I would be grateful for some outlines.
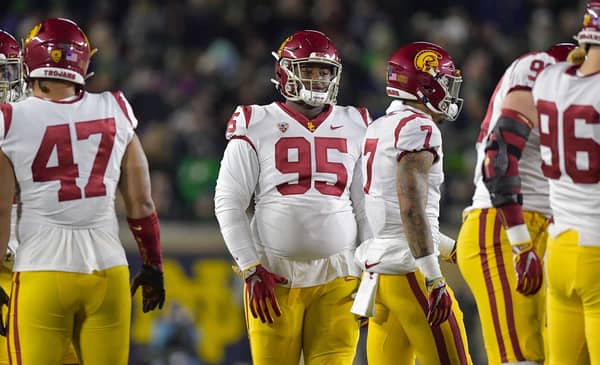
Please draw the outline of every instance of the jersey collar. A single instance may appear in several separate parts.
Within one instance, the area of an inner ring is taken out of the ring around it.
[[[327,105],[323,111],[312,120],[308,118],[304,115],[291,109],[284,103],[279,101],[275,103],[286,113],[291,117],[301,124],[307,129],[312,132],[317,129],[322,122],[330,115],[333,110],[333,105]]]
[[[407,110],[417,114],[422,115],[428,118],[432,118],[430,116],[421,110],[418,109],[404,103],[404,101],[402,100],[394,99],[390,104],[386,110],[386,115],[387,115],[402,111]]]

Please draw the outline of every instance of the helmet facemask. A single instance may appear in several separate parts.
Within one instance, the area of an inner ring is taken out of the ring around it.
[[[286,75],[280,75],[279,79],[285,82],[282,83],[273,79],[271,81],[276,84],[286,99],[293,101],[301,101],[309,105],[317,107],[329,104],[335,104],[339,88],[339,84],[342,68],[340,63],[325,57],[313,57],[294,59],[285,58],[285,57],[280,58],[274,51],[272,55],[276,58],[280,68]],[[303,67],[314,67],[316,65],[330,69],[330,76],[329,80],[321,78],[317,79],[310,77],[303,77]]]
[[[21,60],[18,58],[6,58],[4,55],[0,54],[0,102],[14,102],[21,98],[24,94],[24,85]]]
[[[437,106],[432,105],[428,99],[425,103],[428,108],[433,111],[444,115],[448,121],[452,121],[456,120],[462,108],[463,103],[463,99],[459,97],[460,90],[462,83],[462,76],[460,76],[460,71],[455,70],[455,75],[452,75],[440,72],[434,73],[433,77],[435,81],[445,93],[444,97],[440,101]],[[418,96],[422,97],[425,95],[420,95]]]

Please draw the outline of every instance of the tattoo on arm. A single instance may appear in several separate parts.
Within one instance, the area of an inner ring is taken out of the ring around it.
[[[432,254],[434,250],[431,230],[426,213],[426,209],[428,194],[428,174],[434,160],[434,155],[428,151],[406,153],[397,163],[396,186],[397,195],[400,206],[400,210],[403,226],[412,254],[416,258]]]

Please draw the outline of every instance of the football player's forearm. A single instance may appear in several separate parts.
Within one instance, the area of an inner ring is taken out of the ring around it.
[[[410,209],[403,210],[401,216],[406,237],[413,256],[416,258],[429,255],[434,253],[434,250],[429,222],[424,212],[415,211]]]
[[[245,270],[260,263],[255,248],[246,211],[248,207],[257,183],[260,169],[256,153],[249,147],[247,143],[233,140],[227,147],[221,165],[215,191],[215,214],[219,223],[221,233],[227,247],[239,268]]]
[[[221,233],[228,249],[236,263],[242,271],[259,263],[259,259],[253,242],[247,215],[240,209],[226,209],[222,204],[216,204],[215,214],[219,223]],[[222,203],[222,200],[217,200]]]
[[[418,257],[426,256],[434,253],[433,239],[429,222],[426,212],[426,208],[428,189],[428,172],[434,157],[428,152],[424,153],[410,153],[404,156],[398,164],[397,177],[397,191],[400,208],[400,213],[404,230],[413,256]]]

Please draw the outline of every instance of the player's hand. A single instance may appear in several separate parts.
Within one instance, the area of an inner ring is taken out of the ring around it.
[[[441,277],[426,281],[427,289],[429,293],[428,303],[429,307],[427,317],[428,321],[431,327],[437,326],[444,322],[450,316],[451,312],[452,300],[447,290],[445,278]]]
[[[165,299],[165,290],[163,273],[157,266],[143,263],[141,271],[137,273],[133,279],[131,286],[131,295],[133,296],[140,285],[142,286],[143,310],[144,313],[148,312],[157,308],[162,309]]]
[[[4,322],[4,317],[1,310],[2,306],[6,305],[8,308],[10,300],[9,297],[2,287],[0,287],[0,335],[6,337],[6,334],[7,330],[5,326],[6,325]]]
[[[543,270],[541,261],[534,250],[531,242],[518,245],[513,245],[513,254],[515,267],[517,278],[517,291],[527,296],[536,294],[541,288],[543,281]]]
[[[269,305],[276,316],[281,316],[281,312],[274,291],[276,284],[285,284],[289,281],[283,277],[268,271],[260,264],[244,272],[246,284],[246,304],[249,308],[251,313],[254,318],[260,318],[262,323],[268,322],[273,324],[273,317],[270,312]]]

